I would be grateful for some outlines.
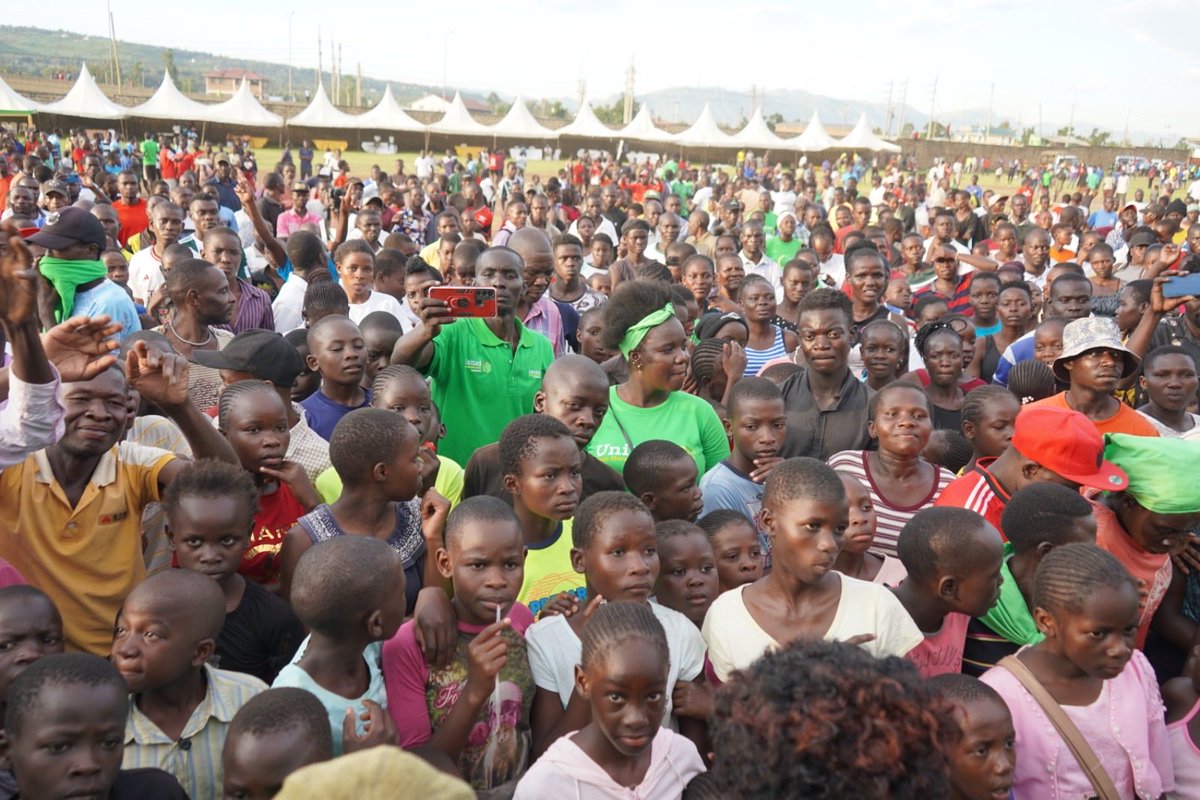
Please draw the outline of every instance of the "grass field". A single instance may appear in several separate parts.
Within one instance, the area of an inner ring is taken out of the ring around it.
[[[410,172],[419,153],[413,152],[402,152],[392,155],[378,155],[355,150],[346,150],[342,158],[348,162],[352,175],[370,175],[372,166],[377,165],[386,173],[393,172],[396,158],[404,159],[406,171]],[[527,174],[540,176],[544,181],[558,173],[566,164],[566,160],[530,160],[527,166]],[[997,181],[993,173],[980,173],[980,186],[1003,195],[1011,195],[1020,185],[1016,182],[1010,184],[1004,179]],[[277,148],[262,148],[255,151],[260,169],[269,169],[277,163],[282,151]],[[1133,194],[1137,189],[1146,190],[1148,181],[1145,177],[1136,177],[1130,180],[1129,199],[1133,200]],[[1051,187],[1053,196],[1056,200],[1066,190],[1056,183]],[[865,190],[870,188],[870,172],[860,182],[860,187]],[[1183,191],[1177,190],[1174,196],[1181,196]],[[965,180],[969,182],[970,176],[964,173]],[[1101,208],[1098,201],[1093,208]]]

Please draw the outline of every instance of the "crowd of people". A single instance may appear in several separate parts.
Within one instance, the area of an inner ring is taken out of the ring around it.
[[[0,323],[5,339],[0,441],[0,798],[372,798],[404,793],[439,798],[1126,798],[1200,798],[1200,497],[1189,476],[1200,452],[1200,297],[1175,285],[1200,270],[1200,184],[1182,167],[1128,199],[1105,169],[1080,166],[1068,193],[1050,194],[1051,167],[1011,168],[1009,196],[985,189],[961,164],[843,158],[785,166],[745,152],[731,170],[665,156],[626,162],[586,154],[547,176],[493,152],[461,161],[453,151],[357,176],[335,155],[321,166],[308,142],[261,170],[243,146],[183,145],[198,156],[168,178],[157,167],[178,144],[148,132],[139,143],[27,129],[3,134]],[[484,309],[467,315],[440,288],[457,286]],[[112,152],[139,160],[106,172]]]

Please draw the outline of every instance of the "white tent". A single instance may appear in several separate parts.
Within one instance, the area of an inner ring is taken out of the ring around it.
[[[708,103],[706,102],[699,116],[693,125],[676,135],[676,141],[682,146],[699,149],[708,148],[725,148],[736,147],[730,136],[722,131],[715,122]]]
[[[837,147],[837,142],[827,132],[821,122],[818,113],[815,109],[807,127],[800,136],[785,140],[788,146],[803,152],[819,152]]]
[[[443,134],[461,136],[492,136],[491,128],[475,120],[465,106],[460,94],[457,91],[449,109],[441,119],[429,125],[426,130],[432,134]]]
[[[308,106],[287,121],[288,126],[340,129],[351,129],[359,127],[358,118],[336,108],[329,99],[323,87],[323,83],[319,82],[317,89]]]
[[[209,112],[212,107],[188,98],[179,91],[168,72],[164,72],[164,76],[161,84],[152,97],[145,102],[128,110],[128,115],[132,117],[142,117],[155,119],[201,121],[207,120]]]
[[[648,105],[643,104],[629,124],[616,133],[624,139],[653,143],[667,143],[676,141],[676,136],[657,127],[654,123]]]
[[[731,143],[740,148],[748,148],[772,150],[787,149],[787,144],[768,127],[763,116],[762,110],[758,106],[754,111],[744,128],[731,136]]]
[[[265,109],[253,95],[244,77],[239,88],[227,101],[209,107],[208,121],[222,124],[241,125],[253,127],[279,127],[283,121],[281,117]]]
[[[874,134],[868,124],[865,112],[863,112],[855,126],[847,136],[837,142],[837,147],[848,150],[866,150],[874,152],[879,151],[893,152],[897,153],[901,151],[900,147],[884,140]]]
[[[517,139],[548,139],[555,138],[557,134],[539,123],[533,116],[522,99],[518,96],[507,114],[498,122],[490,126],[489,130],[494,136]]]
[[[23,96],[14,90],[0,76],[0,113],[8,114],[17,113],[33,113],[40,109],[41,105]]]
[[[393,95],[389,84],[382,98],[376,106],[355,118],[360,129],[369,130],[373,129],[393,131],[406,131],[421,132],[425,131],[425,126],[415,120],[404,111]]]
[[[41,110],[45,113],[95,119],[122,119],[128,116],[128,109],[113,102],[101,91],[85,64],[83,64],[77,81],[64,97],[57,101],[42,106]]]
[[[589,101],[585,99],[580,108],[574,120],[555,132],[558,137],[571,136],[586,138],[615,138],[619,136],[618,132],[611,129],[598,119],[593,110]]]

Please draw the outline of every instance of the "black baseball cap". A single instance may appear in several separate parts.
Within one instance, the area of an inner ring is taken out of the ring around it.
[[[292,388],[297,377],[304,371],[304,364],[296,348],[287,342],[282,335],[276,332],[262,329],[254,329],[237,334],[222,350],[194,350],[192,360],[201,365],[220,370],[230,370],[249,373],[261,380],[265,380],[280,388]]]
[[[50,250],[61,250],[77,244],[93,244],[101,251],[105,249],[107,242],[106,234],[100,220],[82,208],[71,206],[47,215],[46,223],[39,232],[26,238],[28,242],[42,246]]]

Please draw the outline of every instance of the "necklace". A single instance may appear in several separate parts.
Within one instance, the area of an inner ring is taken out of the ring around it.
[[[197,342],[191,341],[181,336],[174,327],[173,320],[167,320],[167,326],[172,334],[180,341],[193,347],[200,347],[212,341],[213,335],[211,328],[207,329],[207,336],[204,340]]]

